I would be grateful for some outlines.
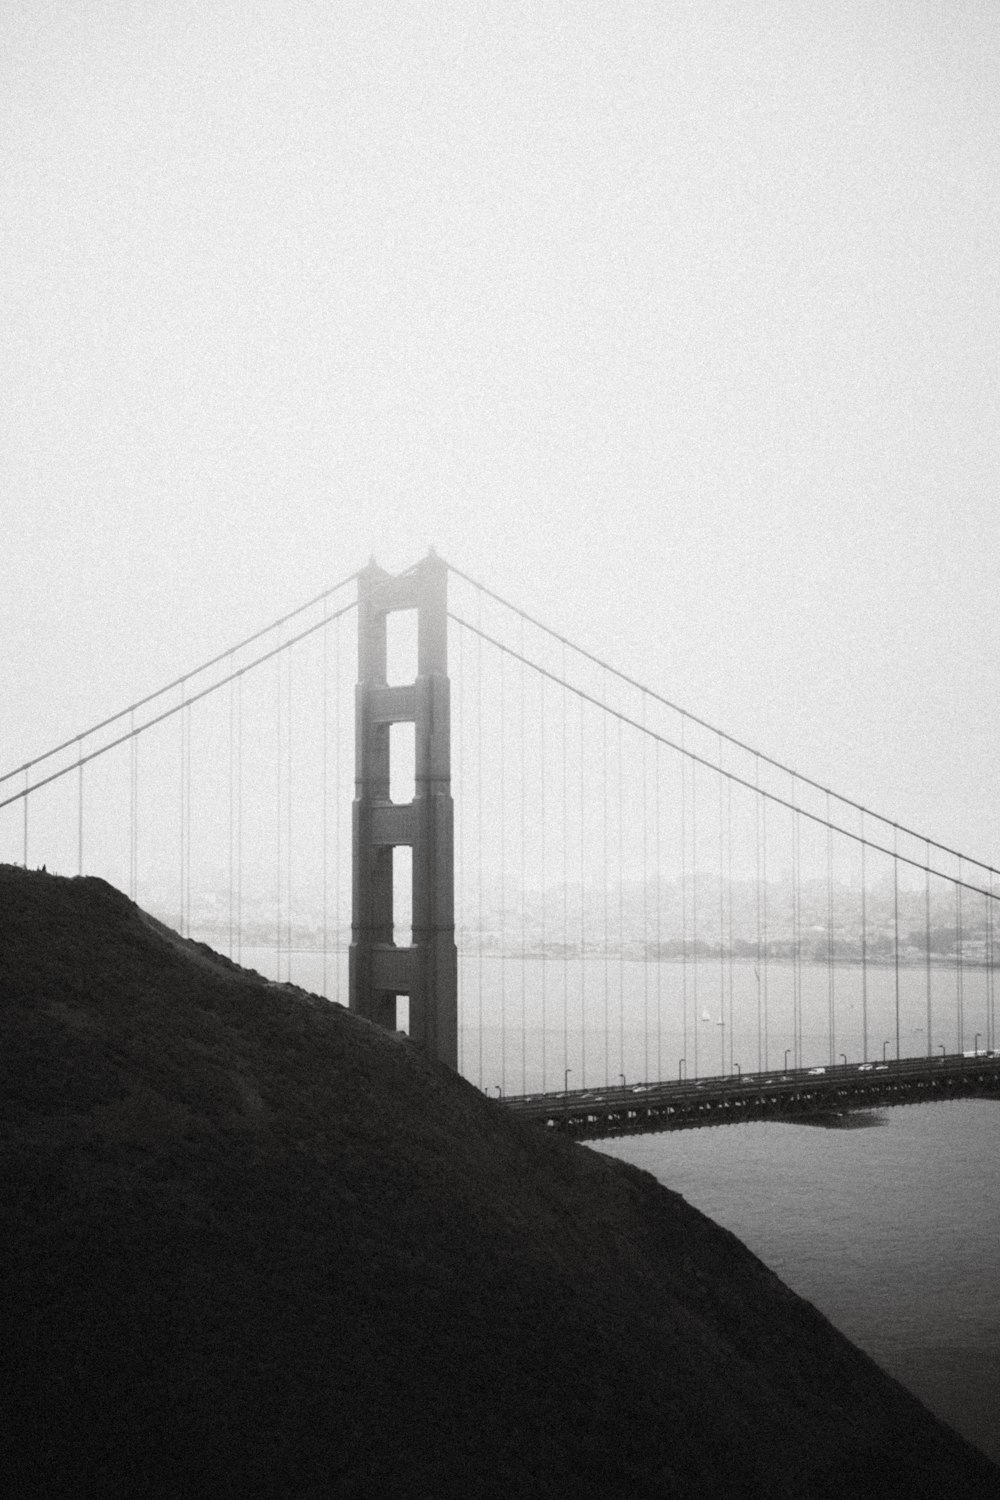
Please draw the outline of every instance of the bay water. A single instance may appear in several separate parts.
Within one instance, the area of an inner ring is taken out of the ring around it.
[[[948,1423],[1000,1464],[1000,1100],[974,1100],[892,1108],[877,1115],[875,1128],[833,1129],[773,1123],[751,1123],[597,1142],[595,1148],[643,1168],[733,1233],[783,1280]]]
[[[591,1147],[642,1167],[737,1236],[784,1281],[953,1427],[1000,1463],[1000,1101],[974,1100],[890,1108],[870,1117],[871,1128],[834,1129],[774,1123],[748,1123],[597,1142]],[[930,1051],[996,1043],[992,988],[982,970],[839,966],[833,977],[821,966],[771,965],[765,975],[750,961],[687,964],[558,957],[526,959],[467,953],[460,957],[460,1045],[462,1074],[493,1096],[613,1083],[746,1070],[889,1057]],[[347,1004],[346,953],[244,950],[242,963]]]

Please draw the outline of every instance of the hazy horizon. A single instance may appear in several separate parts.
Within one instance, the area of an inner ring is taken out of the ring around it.
[[[28,0],[2,17],[3,289],[9,329],[0,355],[5,586],[0,604],[4,771],[167,681],[376,557],[391,571],[411,564],[429,546],[583,645],[712,722],[844,794],[982,859],[1000,863],[996,471],[1000,436],[997,383],[1000,16],[985,4],[797,7],[774,3],[553,8],[427,4],[360,14],[306,0],[251,14],[211,1],[136,11],[105,3],[69,10]]]

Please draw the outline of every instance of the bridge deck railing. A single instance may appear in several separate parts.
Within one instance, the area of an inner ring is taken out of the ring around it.
[[[971,1096],[1000,1096],[1000,1049],[974,1053],[742,1074],[507,1097],[503,1103],[518,1115],[580,1138],[599,1138],[749,1121],[809,1119],[825,1114],[832,1120],[853,1111]]]

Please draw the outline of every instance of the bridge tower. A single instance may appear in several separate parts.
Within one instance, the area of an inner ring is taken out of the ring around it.
[[[423,561],[401,575],[389,575],[372,563],[359,576],[358,607],[359,666],[356,693],[356,792],[353,807],[353,909],[349,975],[349,1007],[377,1024],[396,1029],[396,996],[409,996],[409,1036],[454,1070],[458,1068],[457,967],[454,922],[453,805],[450,784],[450,687],[447,672],[447,565],[432,552]],[[417,678],[412,684],[387,685],[387,615],[404,609],[417,611]],[[408,721],[415,725],[414,797],[411,803],[394,804],[390,794],[390,726]],[[412,848],[412,940],[409,948],[394,943],[393,851],[402,846]]]

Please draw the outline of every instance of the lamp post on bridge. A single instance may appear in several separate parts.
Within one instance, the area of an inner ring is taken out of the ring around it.
[[[884,1064],[887,1060],[886,1050],[889,1043],[887,1039],[883,1041],[883,1062]]]
[[[787,1047],[784,1051],[784,1069],[783,1071],[787,1073],[788,1069],[788,1058],[790,1053],[792,1049]]]

